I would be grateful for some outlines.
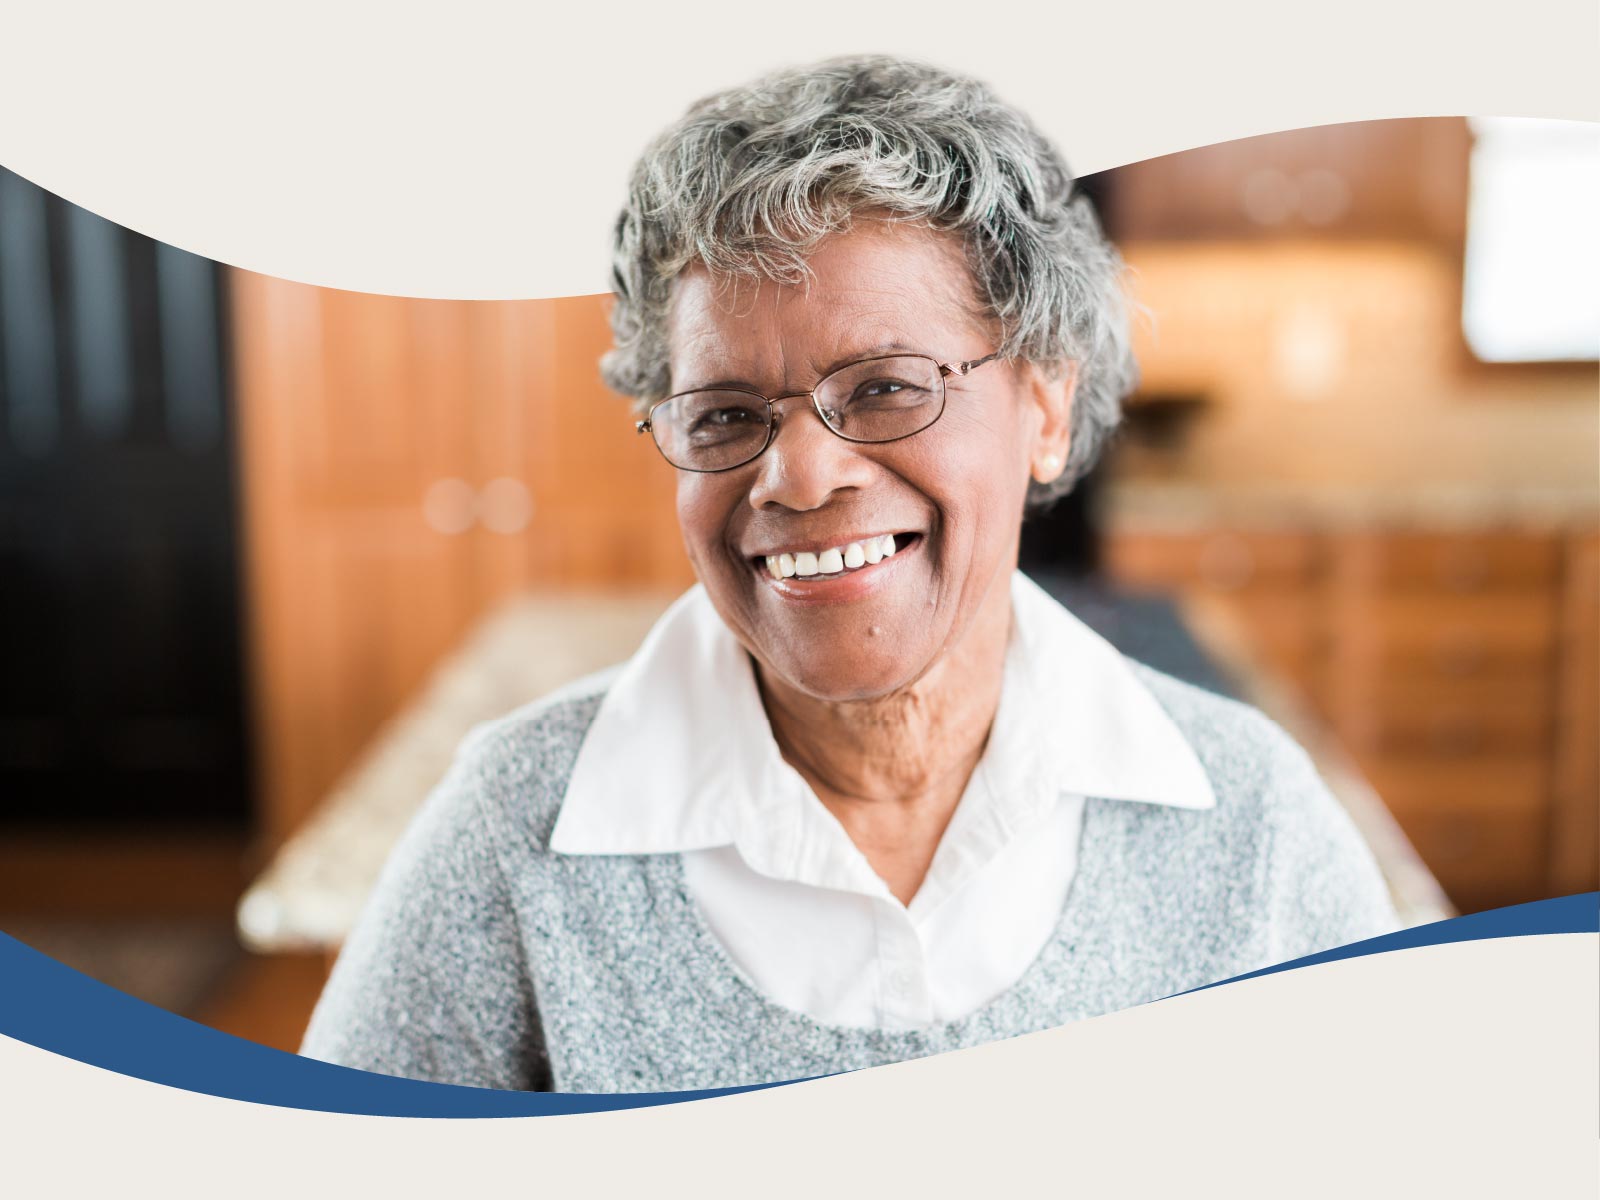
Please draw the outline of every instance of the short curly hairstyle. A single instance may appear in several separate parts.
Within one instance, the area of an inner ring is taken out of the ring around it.
[[[1121,404],[1136,382],[1120,259],[1055,147],[1021,114],[980,82],[924,64],[885,56],[857,56],[786,70],[700,100],[649,145],[632,172],[625,206],[615,225],[611,322],[615,343],[600,364],[607,385],[643,406],[668,394],[667,318],[674,280],[693,263],[720,275],[797,283],[807,277],[806,257],[825,236],[848,228],[854,215],[870,212],[959,236],[980,297],[1002,329],[1001,354],[1058,372],[1078,364],[1068,463],[1053,484],[1032,484],[1030,504],[1037,506],[1063,495],[1088,471],[1120,418]]]

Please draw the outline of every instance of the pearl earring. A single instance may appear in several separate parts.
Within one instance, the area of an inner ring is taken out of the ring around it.
[[[1035,469],[1035,479],[1042,484],[1051,482],[1059,476],[1063,468],[1062,460],[1059,455],[1049,454],[1040,459]]]

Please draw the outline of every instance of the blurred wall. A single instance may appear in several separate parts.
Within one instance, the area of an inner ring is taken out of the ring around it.
[[[1206,400],[1180,451],[1159,461],[1132,459],[1123,464],[1126,473],[1155,473],[1209,485],[1381,486],[1452,485],[1487,489],[1527,487],[1593,492],[1596,488],[1596,448],[1600,443],[1600,405],[1594,364],[1492,365],[1471,361],[1460,329],[1460,263],[1428,244],[1399,241],[1319,242],[1297,240],[1286,243],[1126,244],[1133,295],[1149,312],[1137,325],[1144,392],[1195,393]]]

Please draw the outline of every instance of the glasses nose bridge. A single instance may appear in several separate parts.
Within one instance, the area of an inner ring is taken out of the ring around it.
[[[772,426],[772,437],[776,437],[782,415],[781,402],[791,400],[805,400],[809,402],[807,406],[815,413],[826,427],[833,431],[822,411],[817,395],[820,386],[809,391],[797,391],[764,398],[767,404]]]

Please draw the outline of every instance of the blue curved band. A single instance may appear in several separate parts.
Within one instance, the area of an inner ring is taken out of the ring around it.
[[[4,934],[0,934],[0,1034],[90,1065],[172,1087],[248,1102],[341,1113],[442,1118],[527,1116],[607,1111],[689,1101],[756,1089],[752,1088],[610,1095],[512,1092],[416,1081],[337,1066],[268,1048],[206,1027],[146,1003],[74,971]],[[1423,946],[1484,939],[1564,933],[1600,933],[1600,893],[1586,893],[1469,915],[1400,931],[1245,974],[1207,987],[1338,960]]]

